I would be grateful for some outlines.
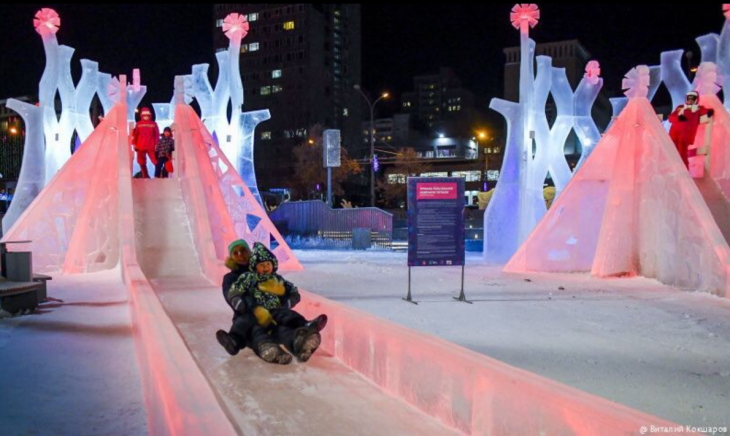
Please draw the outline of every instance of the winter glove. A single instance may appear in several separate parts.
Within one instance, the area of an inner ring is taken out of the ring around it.
[[[289,298],[290,307],[293,307],[301,301],[301,296],[297,290],[294,290],[291,294]]]
[[[265,308],[261,306],[257,306],[254,310],[254,314],[259,324],[263,327],[267,327],[274,321],[269,311]]]
[[[709,109],[707,113],[707,116],[710,118],[714,116],[714,111],[715,113],[714,109]]]
[[[679,121],[687,121],[687,120],[686,116],[682,115],[679,115],[678,118]]]

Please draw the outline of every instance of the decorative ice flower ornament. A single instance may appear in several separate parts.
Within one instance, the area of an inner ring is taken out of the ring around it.
[[[647,65],[640,65],[634,68],[633,68],[627,73],[622,81],[622,89],[626,90],[624,93],[627,97],[632,98],[642,97],[647,98],[650,81],[650,71]]]
[[[61,20],[56,11],[50,8],[41,8],[35,15],[33,22],[36,32],[43,36],[55,34],[60,26]]]
[[[247,34],[249,29],[249,23],[244,15],[236,13],[231,13],[223,20],[223,31],[230,40],[237,38],[240,40],[244,38]]]
[[[533,29],[536,25],[540,16],[540,12],[536,4],[515,4],[511,10],[510,17],[512,24],[516,29],[520,29],[522,22],[526,22]]]
[[[721,89],[723,78],[717,71],[717,65],[711,62],[702,62],[698,67],[695,80],[695,89],[702,95],[716,94]]]
[[[726,19],[730,19],[730,4],[723,4],[722,8],[723,12],[724,15]]]
[[[600,76],[601,71],[599,62],[594,60],[590,60],[587,64],[585,68],[585,73],[584,77],[588,80],[588,82],[594,85],[598,83]]]

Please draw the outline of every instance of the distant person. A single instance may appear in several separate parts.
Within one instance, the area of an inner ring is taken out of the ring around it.
[[[670,114],[669,119],[671,126],[669,134],[676,147],[685,166],[689,168],[688,151],[689,146],[693,144],[699,124],[705,122],[714,115],[714,110],[705,108],[699,104],[699,94],[695,91],[691,91],[686,94],[686,99],[685,103],[679,106]]]
[[[155,164],[155,178],[167,178],[169,174],[166,168],[167,162],[172,160],[172,154],[175,149],[174,139],[172,135],[172,131],[170,127],[165,127],[161,136],[155,148],[155,153],[157,162]]]
[[[322,342],[320,332],[327,324],[327,315],[321,315],[310,321],[292,309],[300,300],[300,295],[296,286],[286,280],[276,272],[278,268],[278,262],[274,254],[261,243],[255,242],[249,264],[250,272],[240,276],[232,286],[228,294],[228,301],[236,311],[252,314],[258,323],[252,328],[251,345],[258,348],[258,355],[266,362],[289,363],[291,355],[287,362],[286,353],[279,345],[283,345],[300,362],[307,362]],[[275,347],[271,346],[269,341],[272,336],[276,342]]]
[[[155,151],[157,143],[160,137],[159,129],[155,121],[152,120],[152,114],[149,108],[141,108],[140,115],[140,121],[136,123],[132,133],[132,145],[134,150],[137,154],[137,161],[140,166],[141,177],[145,178],[149,178],[149,174],[147,168],[147,156],[149,156],[152,163],[156,165],[156,160]]]

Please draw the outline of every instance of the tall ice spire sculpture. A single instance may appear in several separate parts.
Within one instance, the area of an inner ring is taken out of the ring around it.
[[[532,139],[534,135],[535,110],[534,97],[534,79],[532,62],[534,54],[535,44],[529,37],[529,29],[537,24],[540,14],[536,4],[517,4],[512,9],[510,17],[513,26],[520,30],[520,61],[519,104],[497,99],[491,100],[490,107],[503,115],[507,122],[507,139],[505,155],[499,182],[484,216],[484,256],[487,261],[502,263],[509,259],[534,225],[537,220],[532,212],[535,201],[542,201],[541,194],[530,188],[530,176],[529,171],[532,161]]]
[[[520,29],[520,82],[519,104],[494,98],[489,105],[506,118],[508,131],[506,151],[499,182],[485,214],[484,222],[485,236],[485,261],[498,263],[507,262],[547,211],[543,197],[543,188],[546,178],[551,177],[558,195],[564,189],[573,175],[564,154],[564,146],[571,130],[575,130],[578,138],[583,145],[583,159],[588,156],[600,137],[598,128],[591,116],[591,109],[603,84],[600,74],[600,67],[597,61],[588,62],[584,77],[574,93],[568,80],[565,69],[553,67],[551,57],[537,56],[537,75],[533,70],[535,43],[529,39],[529,28],[535,26],[540,15],[536,4],[517,4],[512,9],[511,20],[514,27]],[[546,108],[551,94],[558,114],[553,123],[549,123]]]
[[[243,86],[240,75],[239,60],[242,40],[248,32],[249,24],[244,16],[236,13],[231,13],[223,21],[223,31],[229,39],[229,46],[227,52],[220,52],[215,55],[220,69],[215,88],[211,87],[208,77],[208,64],[194,65],[192,71],[192,85],[201,110],[201,117],[205,125],[217,141],[219,146],[251,191],[258,202],[262,204],[256,180],[253,161],[253,149],[254,131],[257,124],[270,118],[268,109],[242,113],[244,99]],[[229,100],[231,104],[231,117],[229,122],[227,114]]]

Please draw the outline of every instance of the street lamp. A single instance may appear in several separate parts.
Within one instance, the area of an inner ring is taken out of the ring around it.
[[[371,101],[368,97],[362,90],[360,84],[355,84],[354,87],[362,96],[368,104],[370,112],[370,148],[369,152],[370,172],[370,196],[371,206],[375,207],[375,191],[374,187],[375,183],[374,154],[375,133],[374,124],[374,109],[376,104],[381,100],[390,96],[387,92],[380,95],[375,101]]]
[[[487,133],[483,130],[478,130],[476,139],[477,149],[477,157],[481,146],[482,152],[484,153],[485,159],[484,185],[486,192],[488,189],[488,183],[489,161],[489,155],[485,147],[482,147],[485,143],[487,138]]]

